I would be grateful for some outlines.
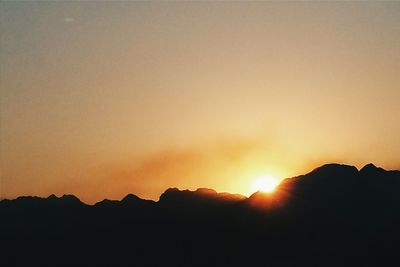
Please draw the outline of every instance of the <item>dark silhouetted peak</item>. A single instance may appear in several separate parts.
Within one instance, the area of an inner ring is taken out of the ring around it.
[[[247,199],[248,198],[240,194],[232,194],[225,192],[223,192],[218,194],[222,199],[235,201],[239,201]]]
[[[75,196],[71,194],[65,194],[60,198],[63,199],[68,200],[66,199],[72,200],[76,200],[80,201],[79,198],[78,198]]]
[[[283,200],[284,200],[281,194],[276,190],[273,192],[266,192],[258,191],[252,194],[246,201],[251,207],[265,209],[269,209],[279,207],[284,203]]]
[[[200,197],[203,197],[213,199],[218,199],[222,201],[237,201],[241,200],[246,199],[246,197],[242,195],[238,194],[232,194],[225,192],[219,193],[216,191],[212,189],[206,188],[198,188],[196,191],[192,192],[191,193]]]
[[[358,169],[354,166],[341,164],[333,163],[332,164],[328,164],[322,165],[322,166],[315,169],[310,173],[307,175],[327,175],[331,176],[336,175],[353,175],[358,173]]]
[[[189,194],[194,192],[187,190],[182,190],[182,191],[175,187],[173,188],[168,188],[165,192],[161,194],[160,199],[160,201],[167,199],[176,198],[181,196],[184,195]]]
[[[151,200],[148,200],[142,199],[137,196],[133,194],[128,194],[118,203],[121,205],[127,207],[133,207],[140,208],[140,207],[144,208],[154,204],[155,202]]]
[[[361,178],[360,174],[357,168],[353,166],[338,164],[327,164],[313,170],[310,173],[285,180],[278,188],[285,196],[292,199],[288,202],[299,204],[300,206],[300,202],[308,203],[303,205],[318,207],[329,206],[343,207],[344,205],[345,199],[355,199],[357,190],[359,189]],[[336,205],[340,202],[343,204]]]
[[[137,202],[143,200],[137,196],[133,194],[129,194],[125,196],[121,201],[122,202],[126,202],[124,203],[131,202]]]
[[[385,170],[379,167],[376,167],[374,164],[370,163],[366,165],[360,170],[361,173],[366,174],[376,174],[382,172],[386,171]]]
[[[79,205],[83,204],[80,200],[80,199],[73,195],[67,194],[62,195],[64,196],[58,197],[54,194],[51,194],[50,196],[42,200],[45,202],[48,202],[54,204],[60,204],[75,205]]]
[[[34,196],[22,196],[17,198],[13,200],[10,200],[8,204],[17,207],[22,208],[27,210],[34,209],[42,209],[44,210],[48,208],[75,208],[88,206],[82,202],[76,197],[72,195],[64,195],[59,198],[53,194],[46,198]]]
[[[359,173],[357,168],[353,166],[348,165],[336,164],[327,164],[322,166],[315,169],[309,173],[305,175],[300,176],[292,180],[285,182],[286,186],[288,182],[306,186],[310,189],[318,191],[324,188],[332,190],[335,188],[340,190],[344,187],[350,183],[354,183],[357,178],[359,177]]]
[[[47,199],[53,201],[58,200],[58,198],[55,194],[51,194],[48,198],[47,196]]]
[[[377,167],[372,163],[368,163],[370,164],[366,164],[361,170],[362,170],[365,169],[363,170],[373,169],[377,169]]]
[[[63,195],[63,196],[59,198],[62,202],[70,204],[83,204],[80,200],[80,199],[73,195],[67,194]]]
[[[160,203],[177,204],[181,206],[190,203],[198,205],[205,204],[213,204],[231,202],[236,202],[245,199],[245,197],[240,195],[235,195],[227,193],[217,193],[215,190],[206,188],[200,188],[194,191],[186,190],[180,190],[176,188],[170,188],[165,191],[160,197]]]
[[[160,202],[175,200],[181,198],[182,195],[187,195],[190,191],[188,190],[184,190],[182,191],[177,188],[168,188],[165,192],[161,194],[160,198]]]
[[[39,200],[43,200],[43,198],[36,196],[20,196],[18,197],[14,200],[25,201],[30,201]]]
[[[168,200],[170,199],[174,199],[181,196],[183,194],[185,194],[190,191],[188,190],[186,190],[182,191],[177,188],[168,188],[165,192],[161,194],[160,199],[160,201]]]
[[[53,205],[60,205],[75,206],[86,205],[80,199],[73,195],[69,194],[64,194],[63,196],[59,197],[57,197],[57,196],[53,194],[46,198],[43,198],[43,203],[47,203]]]
[[[215,195],[218,193],[215,190],[207,188],[199,188],[194,192],[207,195]]]
[[[168,189],[164,191],[165,192],[160,195],[160,201],[163,197],[164,198],[167,196],[173,196],[178,194],[182,192],[177,188],[168,188]]]

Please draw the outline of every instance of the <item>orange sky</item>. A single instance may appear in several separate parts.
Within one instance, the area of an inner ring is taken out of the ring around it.
[[[0,16],[1,132],[1,197],[13,198],[19,195],[41,195],[73,193],[89,203],[106,198],[120,198],[129,192],[154,200],[168,187],[190,188],[210,187],[220,191],[250,194],[252,180],[265,173],[282,178],[306,172],[323,163],[334,161],[360,166],[371,162],[386,168],[400,168],[400,109],[399,105],[400,93],[400,3],[392,2],[375,3],[371,2],[232,3],[58,2],[1,2]]]

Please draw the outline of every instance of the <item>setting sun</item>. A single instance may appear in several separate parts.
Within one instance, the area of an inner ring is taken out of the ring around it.
[[[258,177],[252,184],[252,191],[255,192],[257,191],[268,192],[268,193],[273,192],[278,185],[279,184],[279,180],[275,177],[271,175],[263,175],[265,176]]]

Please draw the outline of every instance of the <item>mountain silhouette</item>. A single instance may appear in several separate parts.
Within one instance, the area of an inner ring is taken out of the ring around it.
[[[205,188],[200,188],[194,191],[186,190],[182,191],[176,188],[169,188],[161,195],[159,201],[160,205],[171,205],[183,207],[184,206],[190,207],[193,205],[201,206],[210,205],[222,205],[230,203],[235,203],[246,199],[246,197],[238,194],[218,193],[214,190]]]
[[[369,163],[360,170],[352,166],[337,164],[326,164],[306,174],[283,180],[273,193],[256,192],[249,197],[235,194],[219,193],[212,189],[200,188],[194,191],[169,188],[162,194],[158,202],[142,199],[130,193],[121,200],[103,200],[93,205],[87,205],[73,195],[51,196],[45,198],[24,196],[11,200],[0,201],[2,251],[1,260],[2,266],[298,266],[395,266],[400,264],[397,249],[400,239],[400,171],[388,171]]]

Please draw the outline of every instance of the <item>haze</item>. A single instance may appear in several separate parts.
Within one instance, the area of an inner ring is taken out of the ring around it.
[[[208,187],[233,193],[250,194],[252,180],[266,174],[282,178],[305,172],[324,162],[343,162],[360,167],[369,162],[390,169],[400,168],[400,88],[400,2],[309,2],[203,3],[119,2],[2,2],[0,15],[1,135],[1,198],[13,198],[19,195],[40,195],[72,193],[89,203],[105,198],[119,198],[131,192],[145,198],[155,199],[168,187],[189,188]]]

